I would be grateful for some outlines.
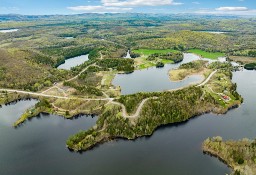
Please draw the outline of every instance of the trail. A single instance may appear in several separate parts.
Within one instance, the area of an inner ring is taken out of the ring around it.
[[[112,98],[94,98],[96,99],[91,98],[87,98],[71,97],[65,97],[61,96],[51,95],[40,93],[25,91],[20,90],[6,89],[0,89],[0,91],[4,91],[14,93],[19,93],[23,94],[32,95],[40,97],[46,97],[60,99],[78,99],[88,101],[109,101],[114,99]]]
[[[84,69],[77,75],[74,77],[70,79],[66,80],[66,82],[69,82],[76,79],[90,67],[93,66],[95,66],[100,68],[100,66],[96,65],[96,63],[92,64],[88,66]]]
[[[208,82],[217,71],[218,70],[216,70],[212,72],[205,81],[198,85],[196,86],[199,87],[204,86],[207,82],[208,84]]]
[[[131,118],[135,119],[133,118],[138,118],[143,107],[146,102],[151,99],[156,99],[159,97],[153,97],[151,98],[147,98],[142,101],[139,105],[135,113],[136,114],[130,115],[128,115],[126,108],[122,103],[111,101],[110,103],[121,106],[122,108],[122,113],[124,118]]]
[[[131,118],[133,119],[138,118],[143,107],[146,102],[151,99],[156,99],[159,97],[153,97],[144,99],[138,106],[136,112],[132,115],[128,115],[126,108],[124,105],[124,104],[117,102],[113,101],[116,99],[114,98],[110,98],[104,91],[103,93],[105,97],[106,98],[94,98],[96,99],[90,98],[86,98],[72,97],[68,97],[64,90],[59,87],[58,85],[63,85],[63,82],[61,82],[40,93],[34,92],[24,91],[20,90],[8,89],[0,89],[0,91],[4,91],[8,92],[25,94],[30,95],[32,95],[40,97],[44,97],[60,99],[64,99],[68,100],[73,99],[78,99],[88,101],[108,101],[107,105],[108,104],[112,103],[110,104],[118,105],[122,107],[122,113],[124,118]],[[63,92],[64,96],[52,95],[45,94],[45,93],[54,88],[56,88]],[[95,66],[100,67],[95,63],[88,66],[84,69],[77,75],[65,81],[69,82],[76,79],[90,67],[93,66]],[[199,87],[203,86],[208,83],[208,82],[217,71],[218,70],[216,70],[212,72],[204,82],[203,82],[196,86]],[[102,52],[101,55],[101,60],[103,57]]]

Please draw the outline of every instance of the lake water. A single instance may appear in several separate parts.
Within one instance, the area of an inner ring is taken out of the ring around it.
[[[196,60],[200,59],[197,55],[191,54],[184,54],[184,59],[181,63],[175,64],[166,64],[164,68],[157,68],[153,67],[151,68],[141,70],[137,70],[134,72],[130,74],[117,74],[112,83],[113,85],[122,87],[121,88],[121,92],[123,95],[132,94],[139,92],[151,92],[167,90],[175,89],[183,87],[193,83],[197,83],[203,81],[203,77],[199,75],[193,75],[189,77],[182,81],[176,82],[171,81],[169,77],[169,70],[173,69],[178,68],[181,64],[190,62]]]
[[[20,29],[9,29],[5,30],[0,30],[0,33],[5,33],[16,32]]]
[[[69,152],[65,147],[65,141],[69,135],[73,134],[82,129],[87,129],[94,125],[96,118],[86,117],[82,117],[75,120],[66,120],[58,116],[52,115],[44,116],[43,114],[41,118],[35,118],[16,129],[12,128],[11,125],[20,115],[23,111],[35,103],[35,101],[23,101],[7,107],[0,108],[0,165],[0,174],[3,175],[46,175],[54,175],[58,174],[65,175],[82,175],[80,174],[93,175],[103,174],[106,175],[116,175],[120,174],[129,175],[140,175],[142,174],[153,175],[157,174],[162,175],[223,175],[230,172],[229,168],[217,159],[203,154],[201,147],[201,143],[208,137],[221,135],[224,139],[241,139],[245,137],[255,138],[256,134],[256,110],[255,106],[256,102],[256,71],[243,71],[234,73],[233,81],[238,84],[238,91],[244,98],[244,103],[240,108],[229,111],[226,115],[219,115],[207,114],[193,119],[183,124],[172,125],[160,128],[150,137],[146,137],[140,138],[134,141],[120,140],[106,143],[82,154]]]
[[[89,54],[87,54],[87,55],[83,55],[75,57],[65,60],[65,63],[60,65],[59,67],[58,65],[58,69],[62,69],[69,70],[73,67],[75,67],[82,64],[90,59],[88,58]]]
[[[198,32],[202,32],[216,34],[223,34],[228,33],[230,32],[218,31],[196,31]]]
[[[238,91],[244,98],[244,103],[240,108],[229,111],[226,115],[220,115],[208,114],[192,119],[185,123],[158,128],[151,137],[143,137],[133,141],[123,140],[119,140],[106,143],[82,154],[70,152],[65,146],[65,142],[69,135],[75,134],[80,130],[87,130],[95,124],[97,118],[88,117],[84,116],[73,120],[68,120],[56,115],[41,115],[41,117],[32,119],[17,129],[11,127],[12,123],[28,108],[35,104],[36,100],[28,101],[22,101],[12,105],[0,107],[0,175],[59,175],[79,175],[83,174],[90,175],[132,175],[139,175],[143,174],[150,175],[206,175],[223,175],[230,172],[229,168],[217,159],[203,154],[201,147],[202,142],[208,137],[221,135],[224,139],[241,139],[245,137],[254,139],[256,135],[256,107],[256,95],[255,91],[256,87],[256,71],[245,71],[234,72],[233,81],[237,83],[238,87]],[[188,56],[191,60],[198,59],[193,56]],[[131,84],[129,84],[131,89],[136,88]],[[184,59],[185,62],[190,60]]]
[[[64,38],[69,40],[70,39],[74,39],[74,37],[64,37]]]

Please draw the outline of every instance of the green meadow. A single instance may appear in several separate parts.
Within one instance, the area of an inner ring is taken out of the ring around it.
[[[218,59],[220,57],[224,57],[225,55],[224,53],[218,52],[208,52],[198,49],[191,49],[186,52],[193,53],[199,55],[204,58],[214,59]]]

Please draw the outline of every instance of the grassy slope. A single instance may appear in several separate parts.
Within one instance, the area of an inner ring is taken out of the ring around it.
[[[193,53],[199,55],[204,58],[214,59],[218,59],[220,57],[224,57],[225,55],[224,53],[218,52],[208,52],[198,49],[192,49],[188,50],[189,53]]]

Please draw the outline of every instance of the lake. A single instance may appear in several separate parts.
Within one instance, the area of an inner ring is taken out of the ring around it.
[[[255,113],[256,95],[254,92],[256,88],[256,71],[245,71],[235,72],[233,79],[238,85],[238,91],[244,98],[244,103],[240,108],[232,110],[225,115],[219,115],[207,114],[193,119],[185,123],[163,127],[159,128],[151,137],[146,137],[140,138],[134,141],[119,140],[106,143],[82,154],[69,152],[65,147],[65,141],[69,135],[73,134],[82,129],[87,129],[94,125],[97,118],[87,117],[82,117],[72,120],[66,120],[58,116],[52,115],[41,115],[41,118],[35,118],[16,129],[11,127],[11,123],[18,118],[23,111],[35,103],[35,101],[23,101],[16,104],[4,107],[0,109],[0,136],[1,140],[0,145],[1,150],[0,155],[0,172],[4,175],[15,175],[19,174],[34,175],[54,175],[58,174],[67,175],[71,174],[76,175],[84,174],[89,175],[102,174],[106,175],[121,174],[128,175],[133,174],[137,175],[146,174],[152,175],[156,174],[165,175],[173,174],[178,175],[185,175],[189,174],[193,175],[212,175],[229,173],[230,171],[224,164],[217,159],[203,154],[201,148],[201,144],[205,138],[219,135],[226,139],[241,139],[245,137],[255,138],[256,134],[256,120]]]
[[[67,59],[66,61],[65,59],[65,63],[64,63],[59,66],[58,65],[58,69],[62,69],[69,70],[73,67],[75,67],[82,64],[90,59],[88,58],[89,54],[88,53],[87,55],[83,55]]]
[[[74,39],[74,37],[64,37],[64,38],[69,40],[70,39]]]
[[[220,31],[195,31],[198,32],[202,32],[216,34],[223,34],[228,33],[230,32]]]
[[[174,82],[170,80],[169,75],[169,70],[177,68],[182,64],[190,62],[196,60],[200,59],[200,57],[196,55],[192,54],[184,54],[184,59],[181,63],[175,64],[166,64],[164,68],[158,68],[154,67],[146,69],[141,70],[137,70],[130,74],[117,74],[114,79],[112,83],[113,85],[121,87],[121,91],[122,95],[132,94],[140,92],[151,92],[168,90],[175,89],[190,85],[190,84],[197,83],[203,81],[203,77],[199,75],[193,75],[183,80],[178,82]]]
[[[16,32],[20,29],[7,29],[3,30],[0,30],[0,33],[5,33]]]
[[[85,116],[72,120],[68,120],[56,115],[42,115],[27,122],[17,129],[11,127],[12,123],[28,108],[35,104],[36,100],[24,101],[0,108],[0,164],[0,175],[55,175],[59,174],[64,175],[79,175],[83,174],[90,175],[116,175],[120,174],[125,175],[153,175],[157,174],[162,175],[223,175],[230,172],[229,168],[217,159],[203,154],[201,147],[202,142],[208,137],[217,136],[221,136],[225,139],[241,139],[245,137],[254,139],[256,135],[256,119],[255,115],[256,111],[256,95],[255,91],[256,87],[256,71],[245,71],[234,72],[233,80],[238,86],[238,92],[244,97],[244,102],[240,108],[231,110],[227,114],[223,115],[206,114],[192,119],[187,122],[158,128],[152,136],[139,138],[134,141],[122,140],[118,140],[106,143],[82,154],[71,152],[65,147],[65,142],[69,135],[75,134],[80,130],[87,130],[96,123],[97,117]],[[129,84],[131,89],[135,85]],[[191,60],[197,59],[191,56]]]

